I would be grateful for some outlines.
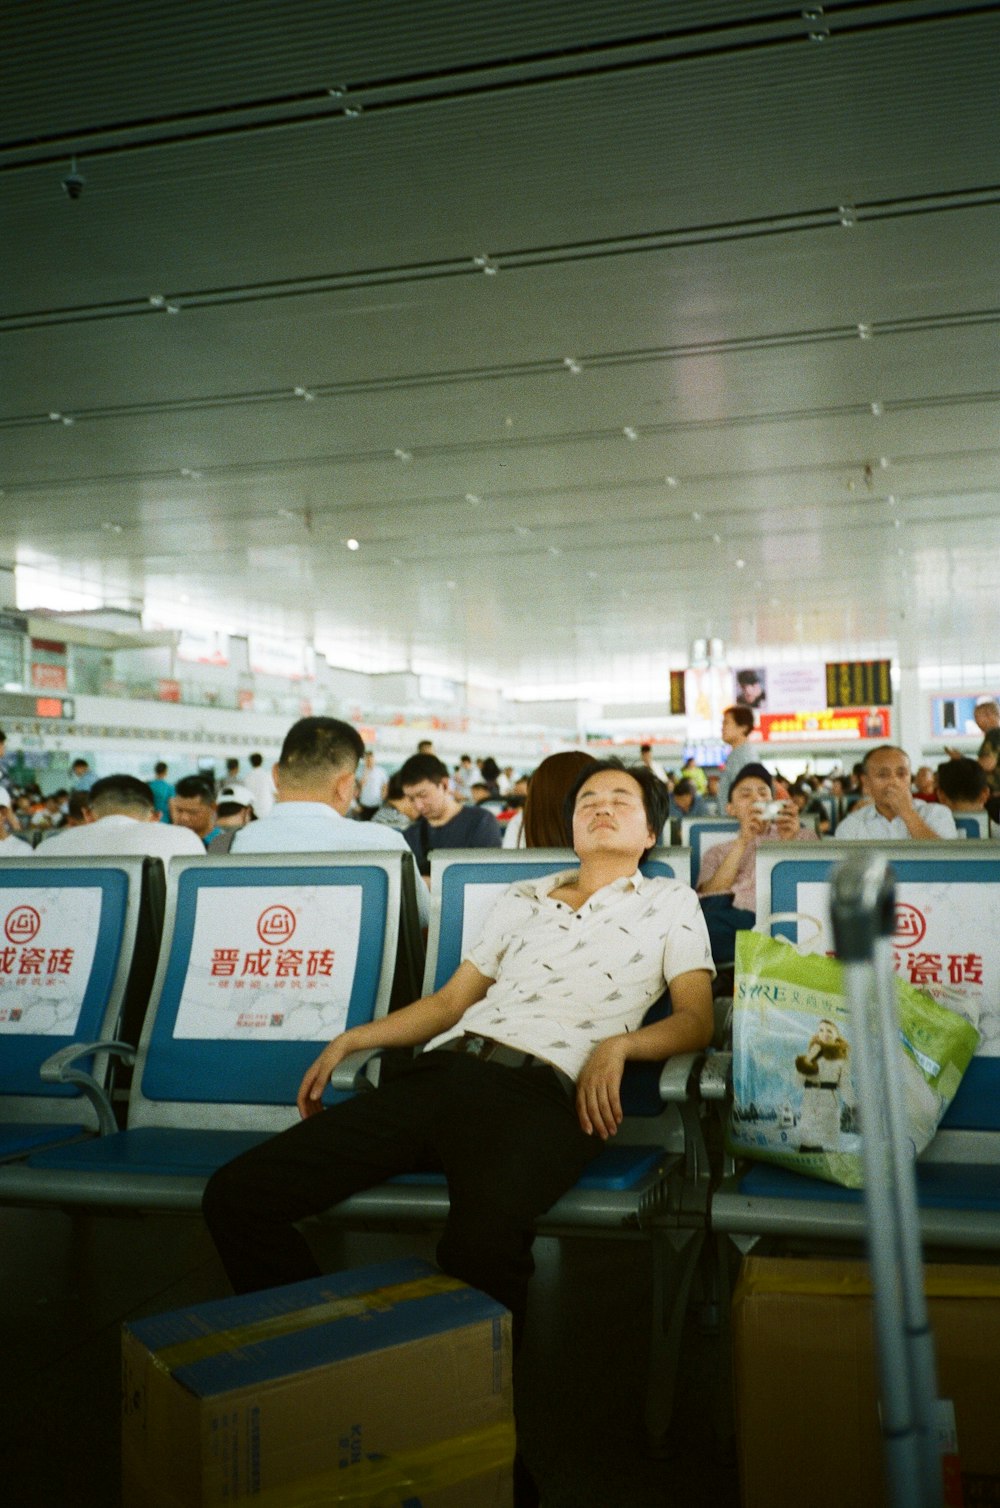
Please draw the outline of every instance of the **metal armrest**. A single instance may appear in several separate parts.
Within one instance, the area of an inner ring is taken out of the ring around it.
[[[702,1068],[699,1087],[702,1100],[722,1101],[732,1097],[732,1070],[733,1054],[729,1052],[716,1052],[708,1055]]]
[[[330,1085],[334,1090],[342,1092],[355,1092],[374,1087],[365,1072],[368,1064],[380,1058],[385,1049],[379,1048],[355,1051],[346,1056],[331,1074]]]
[[[689,1098],[695,1073],[703,1061],[704,1054],[691,1052],[674,1055],[665,1061],[659,1079],[659,1092],[662,1101],[675,1103],[681,1102]]]
[[[127,1065],[134,1064],[136,1053],[134,1046],[120,1041],[100,1041],[89,1044],[72,1044],[57,1051],[40,1065],[39,1072],[42,1081],[50,1083],[72,1083],[80,1088],[94,1107],[98,1119],[100,1135],[114,1134],[118,1128],[110,1098],[101,1084],[87,1071],[72,1066],[77,1060],[101,1053],[118,1058]]]

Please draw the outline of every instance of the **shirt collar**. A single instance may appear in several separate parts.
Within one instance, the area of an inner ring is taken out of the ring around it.
[[[323,802],[301,801],[277,801],[265,820],[277,819],[281,820],[295,816],[306,816],[312,819],[318,816],[341,822],[348,821],[331,806]]]
[[[547,899],[555,889],[572,880],[580,872],[577,867],[542,876],[536,880],[526,882],[537,899]],[[589,900],[606,891],[634,891],[639,894],[650,885],[650,878],[642,875],[638,870],[633,875],[620,877],[594,893]]]

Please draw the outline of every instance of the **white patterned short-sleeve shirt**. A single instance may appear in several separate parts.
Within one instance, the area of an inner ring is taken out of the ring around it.
[[[484,1035],[548,1060],[575,1079],[597,1043],[638,1027],[647,1009],[678,975],[697,969],[714,975],[708,934],[697,897],[691,887],[669,878],[636,875],[618,880],[594,893],[577,911],[550,895],[578,873],[571,870],[512,885],[491,912],[478,940],[464,956],[481,973],[494,981],[483,1000],[466,1010],[459,1023],[427,1044],[428,1050],[468,1031]]]

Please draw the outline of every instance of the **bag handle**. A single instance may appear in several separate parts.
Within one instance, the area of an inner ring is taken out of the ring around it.
[[[756,924],[753,930],[767,936],[771,936],[771,928],[774,924],[782,922],[811,923],[816,932],[808,941],[813,942],[822,935],[824,929],[822,921],[810,913],[788,911],[782,912],[770,913]],[[789,944],[793,946],[803,946],[801,937],[796,944]]]

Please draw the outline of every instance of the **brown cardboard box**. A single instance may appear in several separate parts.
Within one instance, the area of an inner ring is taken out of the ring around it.
[[[322,1508],[328,1505],[400,1504],[416,1500],[425,1508],[511,1508],[513,1449],[510,1316],[499,1304],[423,1262],[403,1261],[195,1307],[127,1325],[123,1333],[123,1508],[213,1508],[250,1503],[256,1508]]]
[[[734,1299],[733,1328],[738,1451],[744,1508],[887,1508],[879,1419],[871,1289],[865,1262],[751,1258],[744,1262]],[[1000,1267],[933,1264],[926,1269],[926,1289],[936,1348],[939,1397],[953,1401],[965,1503],[1000,1503],[1000,1428],[997,1423],[997,1381],[1000,1356]]]

